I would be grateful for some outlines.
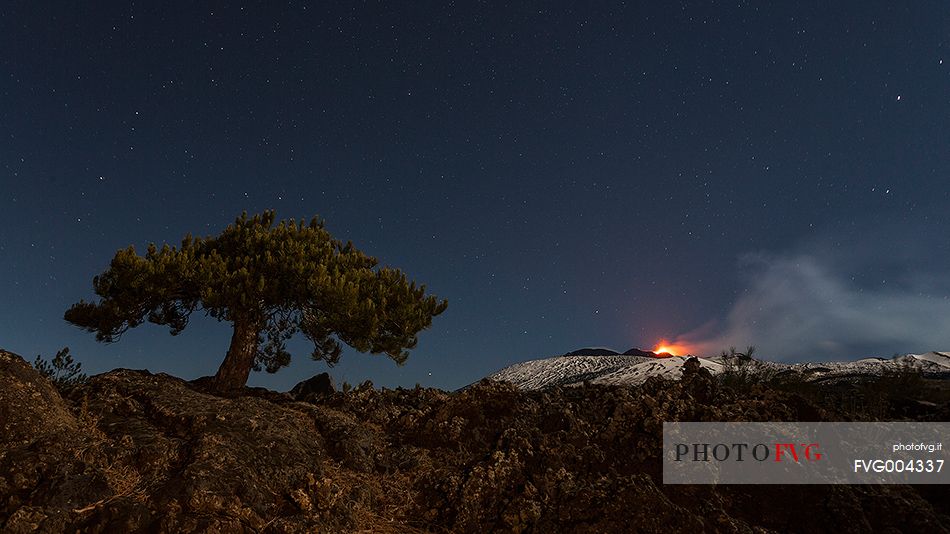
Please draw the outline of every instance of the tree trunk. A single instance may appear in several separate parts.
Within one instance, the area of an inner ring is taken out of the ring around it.
[[[255,323],[245,318],[237,318],[234,322],[234,328],[228,352],[212,381],[212,388],[215,393],[228,396],[237,394],[245,385],[249,376],[257,349],[258,333]]]

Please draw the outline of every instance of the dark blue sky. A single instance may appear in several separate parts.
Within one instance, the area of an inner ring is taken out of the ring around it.
[[[686,339],[708,353],[730,344],[757,344],[763,357],[802,359],[845,358],[950,348],[950,12],[944,2],[785,2],[761,7],[749,2],[551,3],[284,4],[15,2],[0,4],[0,346],[30,357],[67,345],[92,373],[119,367],[144,368],[190,378],[215,372],[227,347],[228,325],[197,320],[178,338],[149,323],[105,346],[61,319],[70,303],[93,297],[91,282],[119,248],[216,233],[242,212],[276,208],[279,217],[324,217],[331,232],[398,268],[450,301],[404,367],[350,351],[333,375],[354,383],[370,377],[379,385],[459,387],[509,363],[557,354],[583,345],[651,346],[661,337]],[[293,364],[276,375],[254,374],[250,383],[281,389],[323,369],[300,341]]]

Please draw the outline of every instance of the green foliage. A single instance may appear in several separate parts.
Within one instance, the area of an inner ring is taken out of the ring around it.
[[[81,363],[75,362],[69,352],[69,348],[65,347],[56,353],[51,362],[46,360],[39,354],[33,362],[33,367],[43,375],[51,380],[58,389],[63,390],[85,383],[88,379],[87,375],[81,373]]]
[[[734,362],[748,362],[753,360],[753,355],[757,348],[753,345],[747,346],[746,352],[738,352],[734,346],[730,347],[728,352],[724,350],[721,352],[721,356],[724,360],[728,360]]]
[[[749,345],[745,352],[738,352],[735,347],[730,347],[728,351],[722,351],[720,357],[723,364],[723,370],[718,376],[718,381],[725,386],[740,389],[771,380],[774,371],[760,365],[752,356],[756,350],[754,345]]]
[[[142,257],[131,246],[116,253],[108,270],[93,279],[93,287],[100,300],[94,303],[81,301],[67,311],[64,319],[95,334],[98,341],[111,342],[119,339],[124,332],[147,321],[168,326],[173,336],[185,329],[191,314],[199,309],[214,318],[250,328],[258,333],[254,350],[254,368],[274,372],[291,362],[285,342],[299,331],[314,343],[312,357],[332,365],[339,360],[343,342],[363,352],[384,353],[401,365],[408,356],[408,350],[416,346],[418,332],[430,326],[432,318],[445,310],[447,303],[425,293],[425,287],[414,284],[398,269],[377,266],[377,260],[356,249],[352,244],[335,240],[317,217],[308,222],[282,221],[276,224],[274,210],[250,217],[245,213],[216,237],[185,237],[180,247],[150,245]]]

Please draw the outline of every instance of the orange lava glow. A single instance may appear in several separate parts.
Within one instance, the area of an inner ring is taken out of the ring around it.
[[[660,342],[654,347],[653,352],[657,354],[666,353],[675,356],[679,356],[689,354],[689,347],[680,343],[670,342],[666,340],[660,340]]]

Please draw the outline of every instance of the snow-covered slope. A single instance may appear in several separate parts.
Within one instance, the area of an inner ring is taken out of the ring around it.
[[[920,371],[924,376],[933,377],[950,377],[950,352],[930,352],[922,354],[908,354],[888,359],[878,358],[867,358],[849,362],[800,363],[794,364],[775,364],[786,368],[805,372],[814,380],[833,380],[854,377],[879,375],[885,372],[907,369]]]
[[[602,356],[559,356],[545,359],[533,360],[515,364],[490,375],[486,378],[493,380],[510,382],[522,389],[539,389],[552,386],[580,385],[585,381],[595,384],[640,384],[650,376],[661,376],[674,379],[681,376],[685,357],[658,358],[641,356],[604,355]],[[722,363],[707,359],[700,359],[701,365],[714,373],[720,372],[723,367]]]
[[[677,380],[682,374],[682,367],[687,357],[677,356],[664,358],[608,354],[604,355],[588,355],[560,356],[523,362],[507,367],[488,376],[490,380],[511,382],[519,388],[529,390],[557,386],[574,386],[582,384],[586,381],[592,384],[639,384],[651,376],[660,376]],[[950,378],[950,352],[931,352],[923,354],[909,354],[888,359],[870,358],[849,362],[800,363],[792,364],[754,360],[749,368],[774,371],[791,370],[802,372],[811,380],[836,380],[864,376],[879,375],[887,371],[908,368],[920,370],[925,376]],[[698,358],[702,366],[715,375],[726,367],[721,357]]]
[[[919,355],[915,354],[909,354],[901,358],[916,360],[918,362],[928,362],[933,365],[937,369],[941,369],[946,370],[950,369],[950,352],[931,352]]]

